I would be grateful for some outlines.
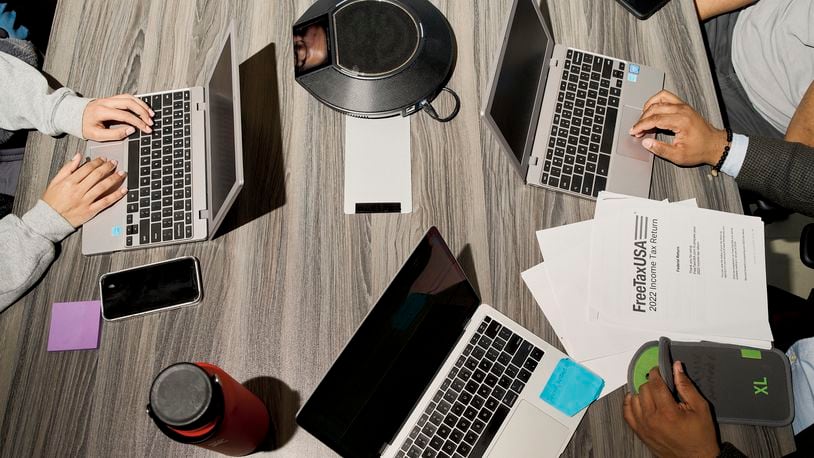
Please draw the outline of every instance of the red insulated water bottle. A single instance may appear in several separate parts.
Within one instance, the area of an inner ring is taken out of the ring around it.
[[[269,433],[270,420],[266,406],[260,399],[218,367],[207,363],[175,363],[160,372],[153,381],[147,412],[161,431],[175,441],[198,446],[231,456],[243,456],[257,450]]]

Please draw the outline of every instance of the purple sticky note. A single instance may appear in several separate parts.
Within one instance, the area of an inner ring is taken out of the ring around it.
[[[81,302],[53,303],[47,351],[60,351],[90,349],[98,349],[101,326],[101,305],[99,301],[85,301]]]

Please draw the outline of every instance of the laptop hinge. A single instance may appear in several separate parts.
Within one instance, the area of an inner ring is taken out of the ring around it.
[[[529,159],[529,166],[537,166],[538,164],[539,158],[537,157],[531,156]]]
[[[208,107],[206,102],[197,102],[196,105],[196,111],[203,111],[207,110]]]
[[[204,209],[199,211],[199,219],[209,219],[210,217],[210,213],[209,215],[208,209]]]
[[[554,57],[551,57],[549,66],[555,68],[559,66],[559,59]]]

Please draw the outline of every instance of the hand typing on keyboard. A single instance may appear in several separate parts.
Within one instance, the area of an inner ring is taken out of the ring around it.
[[[81,155],[77,153],[57,174],[48,186],[43,196],[42,200],[69,222],[75,228],[80,226],[111,205],[126,195],[126,188],[122,186],[126,173],[122,171],[114,172],[117,165],[115,161],[109,161],[103,158],[98,158],[81,165]]]
[[[727,143],[727,135],[725,131],[714,127],[692,108],[677,96],[667,91],[662,91],[646,101],[641,118],[630,130],[630,134],[636,137],[641,137],[647,133],[658,129],[672,131],[675,135],[672,144],[665,143],[649,138],[642,141],[643,146],[658,156],[668,160],[680,166],[693,166],[705,164],[714,165],[718,162]]]
[[[87,139],[97,141],[110,141],[121,140],[134,133],[136,128],[146,133],[151,133],[154,113],[146,103],[130,94],[122,94],[112,97],[92,100],[85,108],[82,120],[82,134]],[[118,125],[115,127],[107,127],[111,124]]]

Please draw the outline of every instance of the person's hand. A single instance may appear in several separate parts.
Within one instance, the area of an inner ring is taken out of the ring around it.
[[[120,94],[112,97],[92,100],[85,108],[82,121],[82,134],[87,139],[97,141],[106,141],[121,140],[135,132],[135,127],[146,133],[151,133],[154,113],[146,103],[136,97],[126,94]],[[117,126],[111,128],[111,124]]]
[[[638,138],[658,129],[672,131],[675,135],[672,144],[661,142],[651,138],[644,139],[641,145],[655,154],[680,166],[715,165],[720,159],[727,144],[726,131],[715,128],[711,125],[691,107],[675,95],[667,91],[663,90],[648,100],[645,104],[641,118],[630,130],[630,134]]]
[[[88,221],[101,211],[121,199],[127,192],[126,188],[122,186],[126,173],[122,171],[114,173],[117,163],[100,157],[92,160],[80,166],[81,156],[78,152],[67,164],[63,166],[48,186],[42,198],[45,202],[76,228]]]
[[[673,375],[677,390],[682,402],[677,403],[656,368],[650,371],[647,382],[640,387],[638,395],[627,394],[624,401],[623,410],[624,419],[634,432],[657,457],[717,457],[720,452],[714,425],[708,403],[700,394],[684,372],[681,363],[676,361],[673,366]]]

